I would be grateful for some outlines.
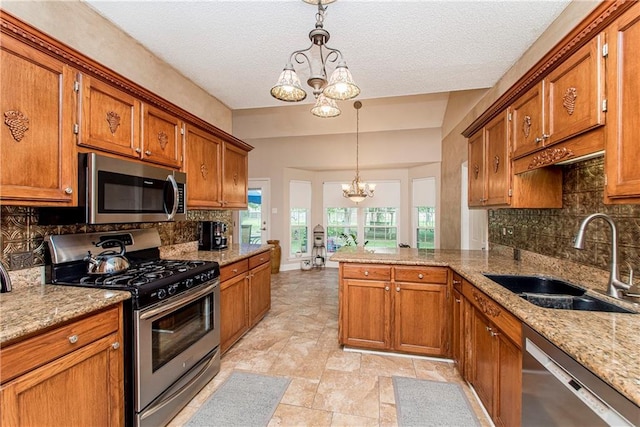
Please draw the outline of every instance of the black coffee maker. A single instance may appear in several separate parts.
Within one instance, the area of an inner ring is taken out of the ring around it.
[[[227,248],[227,238],[225,234],[227,231],[227,226],[225,223],[217,221],[199,222],[199,241],[198,250],[218,250]]]

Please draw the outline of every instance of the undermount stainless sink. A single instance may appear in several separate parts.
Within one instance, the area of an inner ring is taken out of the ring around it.
[[[522,275],[483,274],[488,278],[531,303],[545,308],[566,309],[571,310],[631,313],[635,312],[600,299],[586,294],[586,290],[562,280],[538,276]]]

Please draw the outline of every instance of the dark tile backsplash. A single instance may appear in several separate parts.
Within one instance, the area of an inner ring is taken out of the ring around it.
[[[232,212],[227,210],[213,211],[188,211],[187,221],[149,223],[90,225],[83,224],[56,226],[46,226],[38,225],[38,208],[17,206],[0,206],[0,244],[2,260],[10,270],[16,270],[44,265],[45,261],[45,245],[44,238],[48,235],[85,233],[105,231],[155,227],[159,230],[162,246],[194,241],[198,239],[197,221],[208,221],[213,220],[225,222],[229,227],[229,233],[232,233]]]
[[[628,262],[635,268],[640,268],[640,205],[605,205],[603,201],[604,187],[604,157],[600,157],[582,162],[563,166],[563,209],[498,209],[489,211],[489,243],[505,245],[608,270],[609,266],[611,234],[609,225],[600,219],[596,219],[588,225],[585,236],[584,250],[573,249],[573,241],[582,220],[590,214],[598,212],[607,214],[612,217],[618,229],[619,259],[622,271],[626,274],[627,266],[623,263]]]

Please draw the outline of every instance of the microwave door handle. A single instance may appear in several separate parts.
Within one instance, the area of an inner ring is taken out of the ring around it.
[[[179,204],[179,190],[178,185],[173,175],[169,175],[168,174],[167,179],[171,184],[173,188],[173,196],[174,201],[171,213],[168,214],[168,220],[173,220],[177,212]]]

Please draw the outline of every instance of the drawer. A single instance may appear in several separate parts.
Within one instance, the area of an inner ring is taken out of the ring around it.
[[[268,251],[252,256],[249,260],[249,269],[252,269],[262,264],[266,263],[270,261],[270,251]]]
[[[389,266],[366,264],[357,264],[345,263],[343,267],[343,271],[342,273],[344,278],[377,280],[391,280],[391,267]]]
[[[39,335],[0,349],[0,358],[2,365],[0,380],[3,383],[20,375],[61,357],[114,332],[119,330],[120,324],[120,305],[105,311],[67,324]]]
[[[418,266],[395,266],[395,280],[404,282],[427,283],[437,283],[446,284],[448,279],[448,268],[440,267]]]
[[[220,270],[220,281],[223,282],[236,276],[243,273],[247,272],[249,268],[249,259],[244,259],[221,267]]]

